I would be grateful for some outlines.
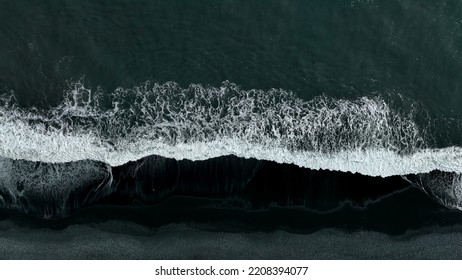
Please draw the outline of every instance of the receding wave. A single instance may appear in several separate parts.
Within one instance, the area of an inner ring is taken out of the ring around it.
[[[47,218],[52,217],[60,217],[68,215],[82,207],[98,200],[114,191],[112,181],[112,174],[111,167],[104,163],[85,160],[76,162],[57,164],[34,162],[19,160],[13,160],[4,158],[0,158],[0,207],[13,209]]]
[[[164,84],[148,83],[130,88],[119,88],[109,93],[102,90],[86,88],[82,82],[72,82],[64,93],[63,101],[56,106],[45,109],[20,107],[13,93],[3,94],[0,99],[0,204],[8,208],[16,208],[43,216],[62,216],[114,192],[120,183],[113,183],[112,167],[131,168],[129,162],[135,162],[135,173],[153,154],[163,159],[154,161],[155,173],[176,172],[176,165],[166,159],[196,161],[233,155],[241,158],[295,165],[313,170],[325,170],[357,173],[370,176],[391,177],[398,175],[425,192],[436,201],[450,208],[462,209],[460,176],[462,169],[462,147],[430,148],[427,141],[428,132],[415,121],[415,110],[405,111],[393,108],[380,96],[358,98],[351,100],[319,96],[307,101],[297,97],[294,93],[280,89],[262,90],[245,90],[230,82],[225,82],[219,87],[192,84],[185,89],[172,81]],[[254,176],[255,162],[247,162],[251,167],[240,175],[235,183],[225,180],[224,189],[238,189]],[[151,196],[152,186],[148,184],[148,191],[135,189],[128,192],[142,193],[141,200]],[[159,184],[158,179],[152,179],[148,169],[145,176]],[[169,176],[155,174],[163,182]],[[229,166],[229,160],[224,160],[224,166]],[[78,181],[72,178],[87,178]]]
[[[116,166],[151,155],[157,155],[178,159],[201,160],[226,155],[295,164],[302,167],[353,172],[375,176],[386,176],[425,173],[434,170],[459,173],[462,169],[462,149],[457,147],[438,149],[428,148],[426,144],[425,129],[418,126],[414,120],[414,112],[404,112],[391,108],[381,97],[364,97],[353,100],[338,99],[322,96],[306,101],[299,98],[291,92],[280,89],[262,90],[244,90],[232,83],[225,82],[219,87],[192,84],[185,89],[172,82],[161,84],[147,83],[130,88],[119,88],[111,93],[86,88],[82,82],[71,82],[61,104],[49,109],[21,108],[10,93],[3,95],[0,102],[0,156],[7,158],[56,163],[83,160],[103,161]]]

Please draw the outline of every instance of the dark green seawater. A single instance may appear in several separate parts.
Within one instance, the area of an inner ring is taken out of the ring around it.
[[[3,88],[14,90],[24,105],[38,104],[44,106],[60,99],[66,80],[83,78],[92,86],[101,86],[109,90],[119,87],[125,87],[148,80],[161,82],[174,81],[183,86],[193,83],[219,85],[226,79],[248,89],[255,88],[259,89],[280,88],[293,91],[305,99],[322,94],[337,97],[348,97],[391,92],[422,102],[430,111],[449,116],[461,116],[462,86],[462,3],[456,0],[424,1],[347,1],[343,0],[313,1],[272,1],[247,0],[199,1],[176,0],[170,1],[0,1],[0,83]]]
[[[462,1],[458,0],[87,0],[0,1],[0,238],[1,258],[318,258],[329,259],[462,258],[457,245],[461,243],[462,167]]]

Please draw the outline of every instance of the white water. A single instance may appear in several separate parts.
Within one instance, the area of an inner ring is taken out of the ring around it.
[[[462,149],[458,147],[439,149],[426,149],[423,133],[413,120],[412,113],[406,114],[392,110],[385,101],[377,97],[365,97],[355,100],[347,100],[318,97],[310,101],[303,101],[291,93],[283,90],[241,90],[238,86],[226,82],[218,88],[195,85],[183,89],[174,83],[158,84],[148,84],[128,89],[118,89],[112,93],[93,92],[79,83],[71,84],[62,104],[46,111],[34,109],[21,109],[7,96],[2,98],[0,109],[0,157],[53,163],[74,161],[87,159],[105,162],[115,166],[151,155],[157,155],[178,159],[200,160],[227,155],[294,164],[302,167],[350,172],[373,176],[385,176],[425,173],[435,170],[450,172],[462,172]]]
[[[222,139],[208,142],[184,143],[170,145],[162,142],[143,139],[135,142],[121,141],[116,149],[92,135],[66,136],[60,133],[43,134],[26,127],[10,127],[10,129],[0,126],[1,131],[8,131],[0,141],[1,149],[0,156],[15,159],[57,163],[87,159],[106,162],[113,166],[121,165],[130,161],[134,161],[150,155],[159,155],[164,157],[178,159],[201,160],[228,155],[234,155],[245,158],[253,158],[297,165],[305,168],[332,170],[356,173],[373,176],[388,177],[386,176],[425,173],[435,170],[450,172],[462,172],[462,149],[458,147],[452,147],[441,149],[423,149],[408,155],[401,155],[393,151],[382,149],[350,150],[341,151],[330,154],[313,151],[292,151],[275,146],[274,143],[248,143],[237,138]]]

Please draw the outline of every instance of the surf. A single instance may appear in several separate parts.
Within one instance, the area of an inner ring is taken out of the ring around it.
[[[3,136],[0,143],[0,156],[15,159],[56,163],[89,159],[106,162],[115,166],[153,154],[181,159],[201,160],[226,155],[277,161],[281,163],[293,163],[303,167],[347,171],[379,176],[378,168],[367,170],[360,162],[369,161],[376,157],[381,161],[390,156],[389,165],[390,171],[384,170],[382,175],[399,174],[392,167],[401,159],[433,158],[444,157],[445,151],[433,151],[426,148],[426,131],[414,122],[414,112],[402,112],[391,108],[380,96],[366,96],[352,100],[319,96],[307,101],[299,98],[292,92],[281,89],[260,90],[256,89],[244,90],[235,84],[226,81],[219,87],[192,84],[184,88],[173,82],[159,84],[150,82],[130,88],[118,88],[111,93],[86,88],[82,82],[70,83],[61,103],[48,109],[26,108],[19,107],[12,94],[0,97],[0,131]],[[406,172],[417,172],[422,170],[446,168],[437,164],[408,164],[399,166]]]
[[[260,90],[256,89],[244,90],[237,85],[226,81],[219,87],[197,84],[192,84],[184,88],[173,82],[161,84],[148,82],[131,88],[118,88],[112,92],[105,92],[101,88],[93,89],[85,87],[83,81],[70,82],[63,94],[62,102],[55,106],[43,109],[22,107],[15,99],[14,93],[3,94],[0,98],[0,157],[7,162],[27,162],[26,167],[35,162],[44,165],[45,175],[60,166],[75,165],[79,167],[75,174],[96,174],[99,184],[105,185],[102,197],[113,192],[111,168],[125,165],[154,155],[178,161],[187,160],[198,162],[226,156],[295,165],[302,168],[355,173],[367,176],[382,177],[401,176],[439,202],[449,208],[461,209],[460,178],[462,171],[462,148],[455,146],[435,148],[428,144],[429,132],[415,121],[416,111],[404,111],[394,108],[379,96],[366,96],[350,100],[321,96],[305,101],[292,92],[281,89]],[[4,184],[11,199],[3,203],[14,208],[22,203],[19,198],[21,191],[10,191],[19,183],[7,180]],[[65,192],[59,200],[59,207],[51,213],[67,213],[69,207],[62,208],[71,192]],[[73,188],[86,193],[85,185],[95,185],[94,181]],[[52,191],[53,184],[49,183],[48,191]],[[71,171],[58,172],[64,176]],[[96,169],[91,166],[103,164]]]

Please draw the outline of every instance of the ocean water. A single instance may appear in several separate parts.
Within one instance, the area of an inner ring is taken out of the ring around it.
[[[240,258],[460,258],[460,253],[446,243],[461,243],[462,205],[462,1],[299,0],[111,1],[18,1],[0,1],[0,229],[2,258]],[[73,253],[58,249],[60,245],[82,248]],[[240,255],[234,246],[248,244],[246,254]],[[113,248],[126,248],[120,254],[112,256]],[[174,242],[166,233],[175,232]],[[28,241],[20,234],[35,236]],[[46,243],[49,250],[36,249]]]

